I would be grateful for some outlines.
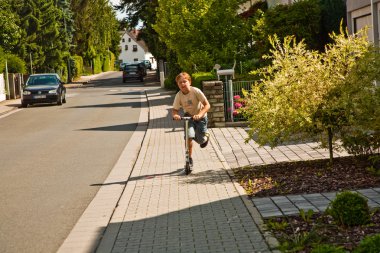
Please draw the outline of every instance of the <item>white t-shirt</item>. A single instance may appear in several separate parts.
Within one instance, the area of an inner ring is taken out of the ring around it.
[[[182,107],[185,113],[188,113],[193,116],[194,115],[198,114],[203,107],[204,107],[202,103],[207,100],[207,99],[201,90],[195,87],[191,86],[188,94],[183,94],[180,90],[176,95],[173,104],[173,109],[178,110]],[[205,116],[207,115],[206,113]]]

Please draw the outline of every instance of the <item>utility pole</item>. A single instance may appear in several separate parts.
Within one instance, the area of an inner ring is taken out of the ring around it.
[[[32,59],[32,55],[30,51],[30,73],[33,74],[33,68]]]
[[[6,92],[8,96],[8,99],[10,99],[10,95],[9,84],[9,78],[8,71],[7,60],[5,60],[5,74],[6,80],[5,78],[6,82]]]
[[[67,63],[68,69],[68,73],[67,82],[71,82],[71,73],[70,58],[71,58],[70,51],[70,46],[67,39],[68,34],[67,29],[66,21],[65,17],[65,13],[63,9],[62,7],[62,9],[64,22],[65,32],[66,34],[65,35],[66,41],[69,47],[68,50],[68,65]]]
[[[378,20],[377,8],[376,7],[378,6],[375,6],[373,0],[371,0],[371,7],[372,25],[373,36],[374,44],[375,46],[379,46],[379,39],[378,24],[377,20]]]

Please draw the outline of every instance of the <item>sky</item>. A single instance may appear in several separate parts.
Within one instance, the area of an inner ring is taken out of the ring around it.
[[[122,12],[117,11],[117,17],[120,21],[122,19],[126,16],[125,13],[120,13]],[[109,0],[109,2],[113,5],[118,5],[120,2],[120,0]]]
[[[117,13],[117,19],[120,20],[121,20],[126,17],[126,14],[119,11],[115,12]],[[109,0],[109,2],[113,5],[118,5],[120,2],[120,0]],[[142,28],[142,24],[140,21],[139,23],[136,27],[138,30],[141,26]]]

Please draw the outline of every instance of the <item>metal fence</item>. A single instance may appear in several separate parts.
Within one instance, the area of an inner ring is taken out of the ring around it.
[[[251,91],[251,88],[255,81],[238,81],[226,80],[224,83],[224,109],[226,121],[228,122],[245,121],[244,117],[240,114],[238,109],[244,106],[244,98],[242,90]]]

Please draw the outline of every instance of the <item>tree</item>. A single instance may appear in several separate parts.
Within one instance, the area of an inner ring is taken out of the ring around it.
[[[18,24],[19,24],[19,17],[13,13],[9,1],[4,0],[0,0],[0,6],[2,7],[0,11],[0,44],[6,52],[11,52],[18,43],[21,37],[21,30]]]
[[[305,0],[303,1],[297,1],[290,5],[278,5],[265,11],[266,12],[259,10],[254,17],[255,21],[253,26],[252,35],[255,42],[254,50],[257,50],[259,56],[261,56],[269,53],[271,46],[269,42],[268,37],[276,34],[281,40],[287,36],[294,36],[299,41],[303,39],[308,48],[313,49],[319,48],[320,35],[321,13],[320,0]]]
[[[169,50],[173,50],[177,56],[177,60],[182,69],[193,73],[195,64],[198,70],[210,70],[216,62],[233,64],[234,59],[239,50],[240,46],[246,43],[245,37],[248,33],[248,29],[243,21],[237,14],[238,5],[243,1],[236,0],[210,1],[203,0],[182,1],[158,0],[157,15],[156,23],[152,26],[158,34],[161,41],[165,43]]]
[[[20,18],[20,27],[22,31],[22,36],[13,52],[29,63],[31,57],[33,61],[33,67],[38,71],[44,72],[47,71],[58,70],[62,65],[62,55],[63,45],[60,36],[60,30],[61,24],[59,20],[61,16],[61,11],[55,4],[53,0],[46,1],[44,0],[27,0],[25,1],[13,0],[13,10]]]
[[[271,60],[272,64],[257,71],[263,77],[261,82],[252,87],[252,92],[246,94],[246,105],[242,112],[247,116],[250,127],[249,138],[253,138],[257,134],[257,141],[261,146],[268,143],[273,147],[286,141],[294,139],[298,140],[311,137],[320,136],[322,145],[329,148],[331,163],[333,158],[333,147],[341,147],[341,143],[336,141],[338,137],[355,127],[355,118],[365,119],[364,113],[369,111],[362,109],[368,107],[368,97],[374,97],[374,90],[373,79],[380,76],[379,65],[380,59],[378,53],[372,49],[366,39],[362,34],[349,35],[342,29],[340,34],[332,33],[331,38],[334,44],[329,44],[326,48],[326,52],[322,53],[306,49],[304,41],[297,43],[294,37],[285,37],[283,44],[276,36],[270,40],[273,47],[271,54],[265,57]]]
[[[73,0],[71,3],[71,10],[73,11],[74,23],[74,27],[75,31],[73,37],[74,48],[72,50],[72,54],[80,55],[84,57],[88,63],[93,61],[96,55],[108,56],[108,50],[112,51],[115,55],[119,54],[118,46],[120,40],[120,36],[118,32],[118,23],[115,12],[112,7],[106,0],[96,0],[92,1],[84,0]]]

